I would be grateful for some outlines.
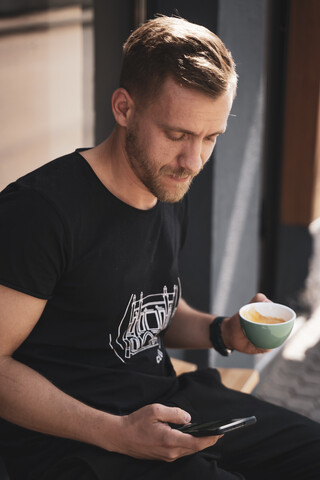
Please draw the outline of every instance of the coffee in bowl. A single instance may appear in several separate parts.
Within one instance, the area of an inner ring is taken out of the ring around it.
[[[242,313],[245,319],[258,323],[273,324],[282,323],[286,321],[285,319],[275,317],[265,316],[261,314],[253,307],[252,307]]]
[[[271,302],[257,302],[243,306],[239,312],[241,326],[245,334],[252,344],[259,348],[266,349],[271,349],[280,346],[288,337],[292,330],[296,316],[295,312],[287,306]]]

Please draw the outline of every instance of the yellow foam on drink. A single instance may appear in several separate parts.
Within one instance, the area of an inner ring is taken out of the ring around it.
[[[264,316],[258,312],[256,311],[254,307],[252,307],[246,311],[242,313],[242,316],[248,320],[252,321],[256,323],[263,323],[272,324],[281,323],[285,322],[285,320],[280,318],[274,317]]]

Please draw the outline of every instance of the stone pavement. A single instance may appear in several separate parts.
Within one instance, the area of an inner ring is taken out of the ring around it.
[[[310,319],[305,320],[300,328],[288,342],[279,355],[272,364],[270,369],[260,383],[254,393],[258,397],[276,404],[301,413],[319,422],[320,422],[320,308],[318,308]]]
[[[316,220],[310,227],[310,232],[313,238],[313,253],[310,265],[310,270],[302,297],[303,301],[310,307],[311,313],[306,317],[298,317],[298,327],[268,368],[266,373],[262,375],[262,380],[254,392],[257,397],[298,412],[320,422],[320,220]]]

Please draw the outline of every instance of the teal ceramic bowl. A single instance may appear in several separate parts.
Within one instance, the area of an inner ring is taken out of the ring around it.
[[[259,348],[266,349],[272,349],[278,347],[283,344],[290,334],[292,330],[296,316],[295,312],[290,308],[284,305],[270,302],[258,302],[245,305],[239,311],[241,326],[245,334],[252,344]],[[252,308],[261,315],[265,317],[273,317],[283,319],[284,323],[257,323],[245,317]]]

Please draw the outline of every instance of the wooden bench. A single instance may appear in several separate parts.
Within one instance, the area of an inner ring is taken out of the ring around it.
[[[223,384],[229,388],[240,391],[246,393],[251,393],[257,385],[259,381],[259,372],[253,369],[241,368],[217,368],[221,375],[221,379]],[[197,370],[197,365],[193,363],[188,362],[175,358],[171,358],[172,363],[177,375],[184,373],[193,371]]]

